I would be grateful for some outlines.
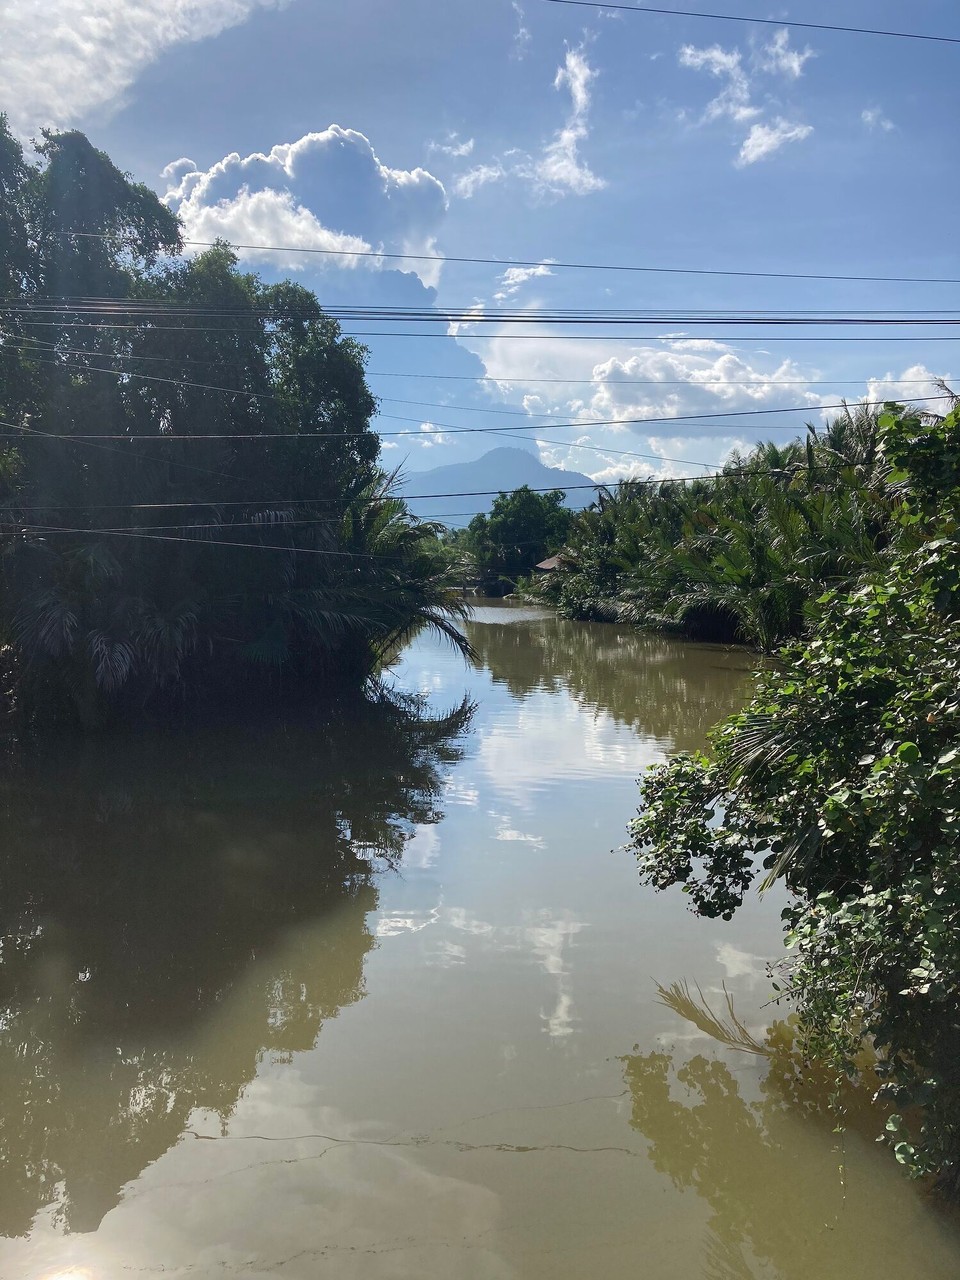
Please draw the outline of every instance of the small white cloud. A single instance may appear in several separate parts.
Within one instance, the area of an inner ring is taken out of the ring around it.
[[[432,141],[428,144],[428,151],[445,155],[455,158],[464,158],[470,155],[474,151],[475,140],[471,138],[461,141],[455,132],[448,135],[447,141],[443,144]]]
[[[725,86],[717,96],[708,103],[703,118],[706,123],[726,116],[740,123],[752,119],[760,114],[760,109],[752,104],[750,81],[743,67],[741,52],[736,49],[727,50],[718,45],[700,48],[685,44],[679,51],[679,65],[696,70],[705,70],[715,77],[726,82]]]
[[[755,123],[741,146],[736,162],[738,167],[745,167],[768,157],[789,142],[804,140],[812,134],[814,128],[809,125],[792,125],[779,117],[773,124]]]
[[[791,49],[789,45],[789,30],[784,28],[777,32],[772,41],[761,50],[757,60],[760,69],[773,74],[780,73],[794,79],[799,78],[807,61],[817,55],[808,47],[802,51]]]
[[[861,120],[866,127],[871,130],[879,129],[885,132],[892,131],[895,127],[894,123],[884,115],[881,107],[876,107],[865,108],[861,113]]]
[[[442,429],[430,422],[423,422],[420,426],[421,437],[414,438],[413,442],[425,449],[446,444],[447,440]]]
[[[486,312],[484,301],[477,301],[467,308],[464,314],[466,318],[462,320],[451,320],[448,325],[448,336],[454,336],[468,334],[473,327],[475,322],[483,319]]]
[[[530,31],[525,24],[525,12],[518,0],[512,0],[512,7],[517,19],[517,27],[513,40],[512,57],[518,60],[523,60],[532,37]]]
[[[496,161],[492,164],[480,164],[460,175],[453,183],[453,191],[455,195],[468,200],[481,188],[491,183],[503,180],[507,175],[507,171],[500,162]]]
[[[554,272],[550,269],[552,260],[547,260],[533,267],[510,267],[500,278],[501,289],[494,296],[495,300],[502,301],[517,293],[521,286],[531,279],[553,276]]]

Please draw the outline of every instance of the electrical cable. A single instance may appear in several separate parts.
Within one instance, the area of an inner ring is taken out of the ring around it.
[[[610,11],[706,19],[721,21],[762,24],[781,28],[792,27],[804,29],[950,44],[960,44],[960,37],[949,36],[800,21],[765,18],[707,12],[601,2],[597,0],[545,0],[546,3]]]
[[[502,268],[547,266],[558,269],[743,278],[808,280],[865,283],[960,284],[960,278],[887,276],[733,270],[573,262],[543,259],[533,260],[456,255],[401,253],[369,250],[345,252],[341,250],[262,244],[231,244],[228,248],[252,252],[284,252],[349,258],[353,257],[495,266]],[[74,231],[59,233],[65,238],[84,238],[105,239],[110,238],[104,233]],[[182,244],[200,247],[214,247],[223,242],[192,239],[183,239]]]

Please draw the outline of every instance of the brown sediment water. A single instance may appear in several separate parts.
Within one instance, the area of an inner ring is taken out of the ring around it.
[[[14,1280],[116,1280],[127,1276],[456,1280],[854,1280],[890,1271],[902,1280],[946,1280],[960,1274],[960,1235],[954,1222],[873,1142],[881,1123],[865,1096],[847,1100],[846,1125],[838,1132],[828,1077],[793,1060],[785,1010],[771,1007],[767,963],[781,956],[780,898],[752,899],[731,922],[696,920],[681,896],[642,889],[623,843],[640,771],[675,751],[703,747],[708,727],[748,695],[750,654],[573,622],[508,603],[478,607],[469,626],[477,668],[427,637],[411,645],[386,681],[443,713],[468,694],[478,705],[469,726],[434,724],[412,710],[372,708],[318,724],[306,716],[279,726],[170,734],[70,748],[12,772],[0,816],[0,1276]],[[759,1052],[730,1046],[659,998],[656,985],[686,981],[720,1012],[729,998]]]

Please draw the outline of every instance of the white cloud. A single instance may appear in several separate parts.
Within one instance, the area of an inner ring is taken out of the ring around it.
[[[755,123],[741,146],[736,162],[738,168],[750,165],[770,156],[786,143],[804,140],[812,134],[813,126],[792,124],[778,117],[772,124]]]
[[[513,42],[512,57],[518,60],[523,60],[532,37],[530,31],[525,24],[525,12],[518,0],[512,0],[512,7],[517,19],[517,28],[514,35]]]
[[[789,48],[789,30],[784,28],[777,32],[772,41],[761,50],[758,59],[758,64],[762,70],[772,73],[781,73],[792,79],[799,78],[807,61],[817,55],[808,47],[801,51]]]
[[[718,45],[700,48],[685,44],[679,51],[679,64],[694,70],[705,71],[724,83],[720,93],[708,102],[699,122],[709,123],[726,118],[740,125],[750,125],[747,135],[743,138],[735,164],[742,168],[771,155],[787,142],[804,140],[814,131],[811,125],[789,123],[779,116],[772,121],[761,120],[765,110],[753,101],[753,85],[744,65],[740,49],[726,49]],[[796,51],[789,48],[789,32],[784,29],[754,59],[755,69],[768,74],[782,74],[795,80],[800,76],[805,62],[814,55],[812,50]],[[685,120],[687,113],[683,109],[679,117]]]
[[[449,135],[446,143],[439,143],[432,141],[427,145],[430,152],[442,154],[455,158],[463,158],[468,156],[473,152],[475,141],[472,137],[463,141],[459,139],[458,134],[454,132]]]
[[[203,171],[181,158],[163,171],[170,185],[163,199],[181,215],[187,240],[209,241],[221,236],[238,245],[281,245],[343,254],[326,260],[339,267],[382,266],[382,260],[355,256],[378,248],[409,253],[436,254],[434,232],[446,209],[445,191],[439,180],[424,169],[402,170],[384,165],[363,133],[333,125],[324,131],[307,134],[294,142],[275,145],[268,153],[230,154]],[[283,256],[284,267],[323,266],[325,257],[293,252]],[[418,263],[416,270],[424,284],[435,285],[441,263]],[[245,250],[244,258],[276,261],[276,257]]]
[[[27,137],[45,125],[68,126],[99,109],[118,110],[123,104],[123,96],[141,72],[171,46],[212,37],[247,20],[257,9],[281,8],[286,0],[123,0],[6,0],[2,7],[3,36],[0,42],[0,82],[13,129]]]
[[[676,465],[671,458],[700,460],[713,467],[737,444],[737,424],[725,419],[668,423],[700,414],[731,415],[740,410],[808,406],[815,415],[824,398],[803,384],[820,376],[817,370],[786,359],[773,359],[712,340],[680,337],[614,352],[604,339],[562,340],[545,326],[523,326],[529,336],[522,344],[510,340],[514,327],[473,348],[469,332],[460,333],[460,342],[480,358],[504,400],[569,425],[544,427],[537,445],[544,463],[583,471],[601,483],[629,474],[668,476],[696,473],[696,466]],[[800,414],[782,420],[772,413],[769,419],[751,419],[771,432],[800,429]],[[623,451],[653,455],[645,459],[623,456]],[[667,419],[647,425],[637,419]],[[752,441],[756,432],[743,433]],[[537,379],[552,379],[548,386]]]
[[[861,112],[861,121],[871,130],[879,129],[885,132],[889,132],[895,128],[894,123],[888,118],[884,116],[881,106],[866,108]]]
[[[489,183],[501,181],[507,176],[507,171],[500,162],[496,161],[492,164],[482,164],[478,165],[456,178],[453,184],[454,194],[462,198],[471,198],[481,188]]]
[[[425,449],[446,444],[447,438],[441,428],[430,422],[422,422],[419,429],[421,436],[411,438],[411,442]]]
[[[726,50],[717,45],[704,48],[684,44],[679,51],[679,65],[696,70],[706,70],[715,77],[727,82],[719,95],[708,103],[703,118],[707,122],[726,116],[741,123],[760,115],[760,109],[751,103],[751,88],[749,79],[742,65],[742,57],[739,50]]]
[[[554,83],[555,90],[569,90],[571,98],[571,112],[565,124],[556,134],[532,169],[531,176],[540,187],[555,194],[586,194],[605,188],[606,182],[593,173],[579,155],[579,146],[590,135],[587,121],[591,100],[590,85],[597,73],[589,64],[581,48],[567,50],[564,65],[558,69]]]
[[[872,379],[868,381],[865,399],[869,402],[897,401],[908,404],[916,399],[924,402],[918,406],[941,414],[947,411],[949,403],[945,397],[934,402],[929,401],[928,397],[942,397],[941,381],[954,388],[954,380],[949,373],[941,375],[934,373],[920,363],[906,369],[899,376],[887,371],[882,379]]]
[[[455,337],[459,335],[469,333],[477,321],[482,320],[486,313],[484,301],[476,301],[465,310],[464,314],[467,318],[461,321],[455,320],[450,321],[447,328],[448,336]]]
[[[493,295],[496,300],[502,301],[516,294],[524,283],[531,279],[554,276],[551,268],[552,260],[547,260],[533,267],[509,267],[500,278],[501,289]]]
[[[311,250],[321,249],[344,255],[330,260],[340,267],[356,267],[362,260],[356,254],[373,252],[370,243],[362,238],[334,232],[323,226],[309,209],[296,203],[290,192],[267,190],[252,192],[243,189],[231,200],[224,200],[210,207],[197,202],[180,206],[188,239],[209,243],[220,236],[237,245],[279,245]],[[275,260],[275,255],[248,249],[242,253],[246,259]],[[285,266],[302,266],[310,259],[291,253],[284,256]]]
[[[606,185],[605,180],[594,174],[580,156],[579,147],[589,136],[588,118],[591,102],[590,85],[598,73],[590,66],[581,48],[567,50],[563,65],[558,68],[554,81],[554,89],[569,91],[572,106],[565,123],[545,146],[538,158],[515,148],[488,162],[480,163],[457,177],[452,188],[457,197],[468,199],[484,186],[513,177],[530,182],[536,191],[557,196],[571,194],[582,195],[603,189]]]

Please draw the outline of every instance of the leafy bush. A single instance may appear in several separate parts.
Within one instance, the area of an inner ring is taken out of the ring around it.
[[[901,1108],[886,1124],[897,1157],[915,1175],[936,1174],[943,1187],[960,1194],[960,635],[960,413],[931,425],[910,414],[888,411],[880,420],[899,533],[880,570],[867,574],[854,588],[820,598],[821,615],[809,639],[781,651],[776,666],[761,675],[752,703],[713,733],[712,756],[679,756],[641,780],[642,807],[630,830],[643,879],[659,888],[680,884],[699,914],[730,918],[753,883],[783,879],[795,897],[784,918],[792,952],[787,993],[797,1003],[807,1050],[853,1076],[864,1035],[874,1040],[887,1092]]]

